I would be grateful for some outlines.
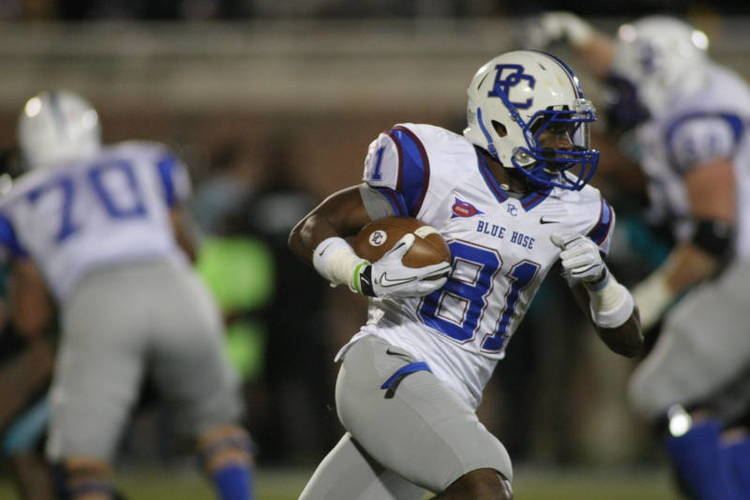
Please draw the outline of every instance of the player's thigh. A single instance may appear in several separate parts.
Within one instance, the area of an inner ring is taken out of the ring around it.
[[[162,394],[175,409],[181,432],[199,433],[213,426],[233,422],[239,418],[241,411],[238,377],[230,365],[224,351],[223,326],[217,309],[211,297],[196,277],[190,273],[181,273],[173,279],[171,292],[162,299],[159,312],[154,319],[154,335],[151,365],[155,380]]]
[[[393,392],[380,387],[403,366],[414,362],[410,354],[370,335],[355,343],[346,354],[337,382],[336,393],[337,407],[341,421],[357,442],[379,463],[414,483],[439,493],[467,472],[483,468],[495,469],[508,478],[513,478],[510,459],[504,447],[479,421],[472,409],[432,374],[426,371],[417,371],[402,378]]]
[[[334,448],[319,465],[300,496],[300,500],[421,500],[424,496],[424,490],[379,464],[354,442],[350,434],[346,433]]]
[[[750,296],[745,289],[750,281],[750,270],[747,265],[729,269],[722,280],[702,286],[690,293],[667,316],[662,334],[651,354],[637,369],[631,381],[630,394],[635,406],[645,414],[655,417],[667,410],[670,405],[696,403],[710,397],[714,392],[731,383],[750,365],[750,336],[747,331],[750,320]]]
[[[105,280],[99,280],[94,277],[80,286],[63,309],[63,331],[57,357],[51,392],[51,416],[48,452],[53,460],[66,456],[84,456],[109,460],[114,451],[118,438],[137,395],[144,368],[146,330],[123,302],[119,293]]]

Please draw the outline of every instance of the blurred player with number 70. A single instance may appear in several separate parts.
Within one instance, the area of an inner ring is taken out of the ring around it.
[[[56,486],[60,497],[73,500],[109,500],[121,497],[112,484],[110,465],[117,443],[145,376],[151,376],[163,396],[176,410],[178,429],[195,440],[205,472],[211,477],[221,500],[249,500],[252,496],[249,437],[237,423],[242,411],[235,377],[223,354],[222,326],[217,308],[189,264],[195,253],[182,204],[191,190],[185,166],[161,144],[130,141],[107,147],[101,145],[98,113],[79,95],[61,91],[41,93],[27,101],[19,121],[19,142],[29,170],[0,201],[0,243],[10,252],[13,277],[12,309],[19,325],[29,333],[44,328],[51,314],[50,290],[62,313],[62,336],[51,393],[52,411],[47,453],[56,470]]]

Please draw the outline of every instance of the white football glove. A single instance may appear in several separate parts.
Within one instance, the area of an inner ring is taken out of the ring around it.
[[[415,241],[415,235],[410,233],[405,235],[387,252],[379,260],[364,267],[359,271],[360,292],[365,295],[377,297],[421,297],[439,289],[444,286],[451,269],[450,263],[443,262],[418,268],[407,267],[403,263],[403,257],[413,245]]]
[[[563,250],[560,254],[561,264],[563,268],[563,275],[569,282],[576,283],[593,284],[605,278],[607,274],[607,268],[601,256],[599,248],[590,238],[577,234],[552,234],[551,242]]]
[[[559,42],[566,42],[575,47],[581,46],[591,39],[594,32],[593,27],[587,22],[572,12],[554,11],[543,14],[533,21],[529,23],[526,35],[526,39],[531,46],[537,48],[545,48],[554,43]]]
[[[621,326],[632,316],[634,307],[634,299],[627,289],[617,281],[613,275],[609,272],[602,258],[598,247],[590,238],[577,234],[555,234],[551,236],[551,242],[562,249],[560,256],[564,276],[568,281],[569,285],[583,284],[589,296],[589,305],[592,319],[596,325],[606,328],[616,328]]]

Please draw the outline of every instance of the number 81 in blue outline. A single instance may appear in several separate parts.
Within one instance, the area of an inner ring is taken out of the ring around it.
[[[473,341],[482,322],[498,273],[502,270],[503,261],[496,250],[460,240],[455,240],[449,243],[454,267],[458,261],[475,264],[480,268],[472,281],[467,281],[451,275],[443,288],[425,297],[420,304],[418,312],[419,316],[426,325],[442,333],[456,342],[463,344]],[[510,284],[505,295],[504,306],[492,333],[485,334],[480,346],[483,352],[497,353],[502,351],[507,341],[509,328],[522,291],[532,283],[541,267],[538,263],[527,260],[523,260],[513,265],[507,274]],[[438,312],[446,295],[452,295],[466,300],[468,304],[459,324],[440,317]]]

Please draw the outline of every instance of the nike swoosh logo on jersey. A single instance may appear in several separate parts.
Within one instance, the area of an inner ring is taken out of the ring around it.
[[[556,220],[552,220],[546,219],[542,216],[539,220],[540,224],[545,224],[560,223],[560,221]]]
[[[385,272],[381,275],[380,280],[380,286],[384,287],[384,288],[396,286],[404,284],[415,281],[416,277],[403,278],[399,279],[392,279],[388,278],[387,273]]]

